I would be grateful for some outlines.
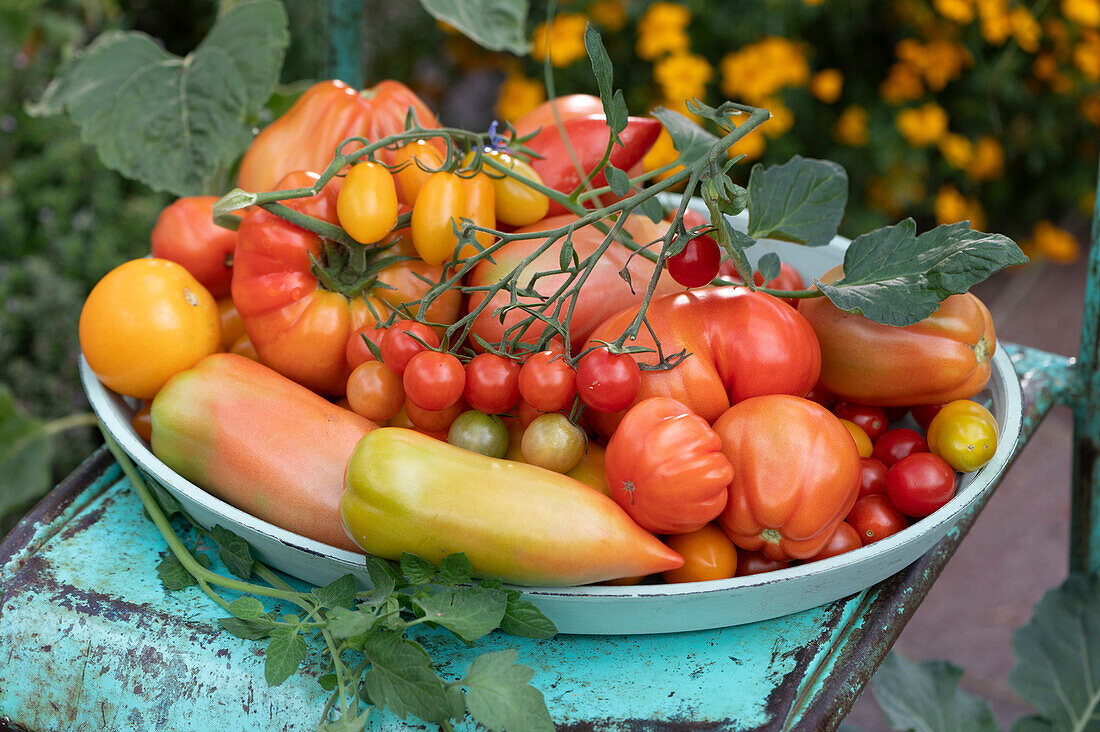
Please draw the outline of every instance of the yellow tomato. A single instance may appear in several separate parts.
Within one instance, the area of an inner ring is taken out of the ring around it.
[[[859,454],[861,458],[867,458],[871,457],[873,450],[873,444],[866,432],[860,427],[852,421],[845,419],[838,419],[850,433],[855,441]]]
[[[947,404],[938,412],[929,425],[927,433],[927,441],[931,452],[940,456],[955,470],[966,473],[976,471],[992,458],[996,450],[998,439],[998,430],[995,418],[985,407],[971,400],[955,400]]]
[[[352,238],[361,243],[368,244],[378,242],[394,228],[398,215],[398,200],[393,176],[384,165],[371,162],[362,162],[353,166],[346,176],[337,198],[337,213],[340,224]]]
[[[486,164],[482,169],[492,181],[495,194],[495,211],[497,220],[511,226],[519,227],[531,225],[546,217],[549,210],[549,197],[527,184]],[[523,160],[508,153],[492,149],[484,151],[486,156],[507,167],[523,178],[542,186],[543,181],[536,171]],[[472,162],[474,156],[472,152],[465,157],[464,166]]]
[[[193,366],[204,357],[220,350],[221,320],[217,303],[208,291],[181,265],[164,259],[144,258],[124,263],[107,274],[93,289],[84,303],[79,322],[79,338],[83,354],[93,372],[109,388],[123,395],[150,400],[172,376]]]
[[[693,532],[668,536],[664,538],[665,544],[684,557],[684,564],[679,568],[663,572],[662,576],[667,583],[674,583],[704,581],[731,578],[735,575],[737,567],[737,551],[734,544],[716,524],[710,523]]]

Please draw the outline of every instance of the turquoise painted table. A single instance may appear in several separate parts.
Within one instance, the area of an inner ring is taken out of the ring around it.
[[[213,619],[225,614],[196,587],[169,594],[157,579],[156,566],[169,550],[110,454],[100,450],[48,497],[0,545],[0,725],[29,730],[165,729],[272,730],[314,729],[328,695],[314,680],[323,671],[320,657],[310,657],[302,672],[274,690],[265,685],[261,645],[220,632]],[[902,572],[861,593],[818,608],[764,622],[711,631],[643,636],[561,636],[549,641],[527,641],[495,633],[469,649],[445,633],[427,630],[419,638],[448,673],[460,676],[473,657],[486,650],[518,649],[520,661],[537,670],[532,683],[542,690],[559,730],[775,729],[831,730],[841,721],[981,510],[978,505],[931,551]],[[1008,345],[1024,391],[1025,427],[1019,450],[1054,403],[1064,399],[1076,363],[1071,359]],[[391,714],[376,714],[370,730],[407,729]]]

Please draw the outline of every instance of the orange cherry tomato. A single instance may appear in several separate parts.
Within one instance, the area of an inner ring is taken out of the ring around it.
[[[663,572],[662,576],[667,583],[696,582],[732,578],[736,573],[738,561],[738,554],[734,544],[716,524],[708,523],[699,529],[689,533],[673,535],[665,538],[665,544],[684,557],[684,564],[680,568]]]
[[[347,383],[347,399],[352,410],[361,415],[375,422],[383,422],[396,416],[404,405],[405,395],[401,378],[384,364],[376,360],[370,360],[359,365],[352,372]]]
[[[375,162],[360,162],[351,167],[337,196],[337,214],[340,224],[354,240],[364,244],[371,244],[379,241],[395,227],[398,214],[398,200],[393,176],[385,166]]]
[[[413,207],[423,185],[432,174],[440,169],[445,161],[445,156],[433,145],[424,140],[416,140],[400,147],[394,153],[394,175],[398,198],[403,203]]]

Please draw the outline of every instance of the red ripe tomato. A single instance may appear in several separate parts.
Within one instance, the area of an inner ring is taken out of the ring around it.
[[[354,369],[366,361],[376,360],[374,354],[365,342],[364,338],[368,339],[376,346],[380,348],[381,341],[387,330],[380,327],[375,323],[363,327],[353,332],[346,345],[346,357],[349,368]]]
[[[905,516],[892,504],[887,496],[875,494],[858,498],[845,521],[854,528],[864,546],[892,535],[907,527],[908,522]]]
[[[939,404],[921,405],[913,406],[909,410],[915,420],[921,428],[927,432],[929,426],[932,420],[945,405],[945,403],[937,403]]]
[[[193,196],[179,199],[161,211],[151,235],[152,257],[174,261],[180,264],[216,298],[229,296],[232,276],[232,261],[237,242],[237,232],[219,226],[213,222],[213,205],[218,199],[214,196]]]
[[[640,387],[641,375],[637,362],[628,354],[614,354],[605,348],[598,348],[588,353],[579,362],[576,377],[576,388],[582,402],[596,411],[605,413],[621,411],[632,404]]]
[[[446,441],[448,431],[451,425],[462,413],[468,409],[465,399],[461,398],[454,404],[442,410],[427,410],[420,407],[406,397],[404,405],[404,411],[409,423],[416,429]]]
[[[404,390],[408,400],[425,410],[432,411],[441,411],[454,405],[462,398],[466,379],[464,367],[460,360],[453,354],[429,350],[423,350],[410,358],[402,377]]]
[[[676,282],[688,288],[706,286],[717,276],[721,262],[721,251],[714,239],[706,235],[700,235],[689,240],[684,249],[666,260],[666,266],[669,273]]]
[[[545,412],[552,412],[568,408],[576,395],[576,372],[561,354],[550,351],[542,351],[529,357],[520,370],[518,386],[522,398],[535,409]]]
[[[851,525],[846,522],[841,522],[823,549],[816,555],[807,561],[816,561],[848,552],[861,547],[862,543],[859,535]]]
[[[898,461],[889,469],[886,479],[886,492],[891,502],[901,512],[909,516],[918,518],[927,516],[946,504],[955,495],[956,485],[955,472],[943,458],[931,453],[915,453]]]
[[[425,343],[434,348],[440,345],[439,339],[429,326],[410,320],[400,320],[389,327],[381,339],[380,348],[383,362],[396,374],[403,375],[406,367],[412,357],[418,353],[427,349]]]
[[[491,415],[506,412],[516,406],[520,398],[518,386],[520,370],[520,365],[511,359],[492,353],[483,353],[474,357],[466,366],[465,397],[470,406],[477,411]]]
[[[820,384],[816,384],[805,396],[806,399],[813,401],[821,405],[827,409],[831,409],[837,402],[838,398],[834,395],[825,389]]]
[[[879,460],[888,468],[903,458],[915,453],[928,452],[928,446],[924,437],[916,431],[906,428],[893,428],[884,433],[874,444],[872,457]]]
[[[861,468],[859,496],[878,494],[886,494],[886,480],[888,469],[879,459],[871,458],[861,458]]]
[[[738,548],[738,559],[736,571],[736,577],[753,575],[789,568],[789,561],[781,561],[772,559],[759,551],[749,551]]]
[[[851,402],[839,402],[831,409],[837,417],[852,422],[862,428],[873,443],[886,432],[889,427],[889,420],[884,410],[879,407],[858,404]]]

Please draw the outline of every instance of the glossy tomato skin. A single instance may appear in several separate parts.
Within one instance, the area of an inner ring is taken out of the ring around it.
[[[753,276],[754,284],[758,287],[766,287],[770,289],[791,291],[805,289],[805,283],[799,271],[792,265],[785,262],[781,262],[779,274],[773,279],[765,283],[762,274],[759,270],[755,271]],[[720,265],[719,276],[733,282],[741,283],[742,279],[733,261],[728,259]],[[800,298],[788,298],[783,301],[797,309],[800,302]]]
[[[868,405],[862,405],[850,402],[840,402],[833,406],[832,410],[839,418],[846,419],[859,426],[873,443],[889,428],[889,421],[885,412],[882,408]]]
[[[558,473],[566,473],[574,469],[585,455],[587,442],[584,432],[564,415],[554,412],[538,416],[526,426],[521,442],[521,451],[524,462]]]
[[[841,522],[822,550],[817,555],[806,561],[816,561],[839,555],[860,548],[862,544],[859,535],[853,527],[846,522]]]
[[[451,425],[447,435],[447,443],[490,457],[501,458],[509,451],[509,437],[507,428],[499,417],[474,410],[468,410],[459,415]]]
[[[478,250],[470,243],[459,249],[460,242],[455,232],[463,226],[462,219],[469,219],[476,225],[492,229],[496,227],[495,210],[495,192],[491,179],[484,172],[467,177],[443,170],[431,174],[419,191],[412,211],[411,228],[412,242],[419,256],[428,264],[441,265],[452,261],[453,257],[463,258],[475,255]],[[474,237],[482,248],[491,246],[492,236],[484,232],[477,232]]]
[[[486,165],[483,169],[491,181],[494,189],[495,212],[497,220],[506,225],[514,227],[530,226],[548,215],[550,201],[546,194],[515,178]],[[505,151],[489,148],[483,153],[494,161],[508,168],[525,179],[539,185],[543,184],[541,177],[522,159]],[[472,154],[466,158],[468,163],[472,158]]]
[[[361,162],[352,166],[346,176],[337,198],[337,210],[340,224],[354,240],[364,244],[372,244],[378,242],[394,228],[398,214],[398,200],[394,178],[385,166],[374,162]]]
[[[936,403],[938,404],[920,405],[913,406],[909,411],[922,430],[927,431],[933,419],[936,415],[945,405],[944,403]]]
[[[409,206],[414,206],[420,190],[430,175],[444,167],[445,154],[427,140],[416,140],[397,148],[393,154],[394,178],[399,201]]]
[[[358,365],[349,376],[346,393],[350,408],[358,414],[377,423],[388,421],[397,415],[406,400],[401,377],[377,360],[371,360]]]
[[[738,564],[735,576],[741,577],[765,573],[789,568],[789,561],[775,560],[761,552],[738,549]]]
[[[183,266],[218,300],[229,295],[232,276],[232,260],[237,241],[237,232],[217,225],[213,220],[213,206],[218,198],[214,196],[192,196],[178,199],[161,211],[151,235],[151,252],[153,257],[174,261]]]
[[[605,348],[597,348],[584,356],[579,363],[576,376],[577,391],[582,401],[591,408],[599,412],[615,412],[625,409],[633,403],[640,386],[641,374],[636,361],[626,354],[614,354]]]
[[[814,332],[798,312],[769,295],[733,285],[692,290],[652,299],[647,312],[647,321],[667,352],[670,344],[691,354],[670,370],[643,371],[637,401],[660,395],[679,401],[711,423],[731,406],[748,398],[770,394],[805,395],[816,382],[820,366],[820,354]],[[627,328],[637,312],[633,307],[611,318],[593,333],[592,341],[613,341]],[[654,336],[644,327],[636,340],[624,344],[655,349]],[[631,356],[641,364],[656,364],[656,353],[636,353]],[[598,430],[609,435],[614,421],[593,418]]]
[[[900,511],[908,516],[919,518],[927,516],[939,509],[954,497],[956,488],[956,480],[954,470],[944,459],[931,453],[915,453],[897,462],[889,469],[886,480],[886,491],[892,504]]]
[[[862,497],[857,500],[846,518],[846,522],[855,529],[863,545],[865,546],[897,533],[908,526],[907,518],[892,504],[887,496],[879,494]]]
[[[313,84],[290,109],[259,133],[242,158],[237,180],[238,186],[251,192],[270,191],[288,173],[298,170],[323,171],[332,160],[335,147],[348,137],[361,136],[373,141],[405,130],[405,119],[410,107],[420,127],[435,128],[439,126],[434,114],[409,88],[397,81],[384,80],[369,89],[357,90],[340,81],[328,80]],[[377,152],[382,162],[393,163],[393,151],[382,149]],[[342,152],[348,153],[363,146],[350,143]],[[430,144],[442,151],[444,146],[434,138]]]
[[[813,326],[821,346],[822,356],[821,382],[823,386],[848,401],[879,406],[908,406],[939,403],[973,396],[988,383],[996,339],[992,319],[984,304],[972,293],[949,296],[934,314],[913,325],[898,327],[880,324],[858,315],[841,311],[825,297],[805,299],[799,308]],[[827,281],[836,274],[827,273],[823,279]]]
[[[919,433],[908,428],[899,427],[888,430],[874,443],[874,448],[871,456],[880,461],[888,468],[903,458],[915,453],[928,452],[928,445],[924,437]]]
[[[953,469],[962,472],[974,472],[991,460],[997,448],[998,430],[996,420],[985,406],[969,400],[958,400],[945,405],[930,422],[927,433],[927,438],[930,451],[944,458]]]
[[[888,470],[881,461],[872,457],[861,457],[859,496],[886,493],[886,478]]]
[[[402,375],[402,382],[407,399],[423,409],[430,411],[441,411],[454,405],[462,398],[465,385],[465,372],[462,362],[452,353],[423,350],[410,359]]]
[[[118,394],[150,400],[172,376],[193,366],[205,357],[220,350],[221,317],[216,300],[182,265],[164,259],[142,258],[126,262],[111,270],[95,285],[83,304],[78,327],[81,350],[89,366],[103,384]]]
[[[700,235],[689,240],[684,249],[666,260],[666,267],[674,280],[685,287],[692,288],[708,285],[718,274],[722,254],[714,239],[706,235]]]
[[[856,445],[859,454],[861,458],[867,458],[871,456],[873,448],[873,444],[868,436],[860,426],[846,419],[839,419],[840,423],[848,430]]]
[[[530,356],[520,369],[518,383],[519,392],[524,401],[540,412],[553,412],[569,408],[577,392],[576,380],[577,374],[562,355],[553,351],[543,351]]]
[[[384,363],[397,374],[402,376],[410,360],[416,355],[426,349],[425,343],[434,348],[439,347],[440,341],[430,327],[416,321],[408,320],[395,321],[385,332],[380,339],[380,352]]]
[[[516,406],[520,398],[518,385],[521,366],[516,361],[493,353],[481,353],[470,360],[466,366],[466,381],[464,391],[466,399],[472,408],[487,414],[498,414],[509,411]]]
[[[672,398],[656,397],[639,402],[628,411],[609,441],[605,455],[605,468],[612,497],[640,526],[653,533],[676,534],[696,531],[717,517],[727,504],[727,487],[735,475],[730,460],[724,453],[722,439],[703,419]]]
[[[708,523],[695,531],[687,533],[669,536],[664,539],[665,544],[684,557],[684,565],[680,568],[663,572],[662,577],[666,583],[674,583],[707,581],[731,578],[735,576],[737,570],[738,558],[736,547],[718,526],[712,523]]]
[[[733,479],[729,486],[729,501],[717,520],[738,547],[754,551],[760,550],[776,560],[806,559],[820,552],[857,499],[860,477],[860,458],[852,438],[836,417],[815,402],[789,395],[772,395],[750,398],[733,406],[715,422],[714,429],[721,438],[722,448],[733,467]]]

